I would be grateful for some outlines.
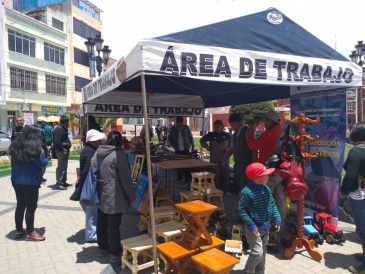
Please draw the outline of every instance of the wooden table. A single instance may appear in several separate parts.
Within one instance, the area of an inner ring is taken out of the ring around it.
[[[188,225],[182,235],[182,237],[179,241],[182,243],[187,242],[191,242],[190,246],[192,250],[195,250],[203,234],[208,245],[212,245],[213,241],[210,234],[206,228],[207,223],[211,214],[217,209],[217,206],[212,205],[208,203],[198,200],[192,201],[183,203],[179,203],[175,205],[187,222]]]
[[[175,185],[174,179],[171,180],[171,176],[170,171],[176,170],[175,171],[188,169],[192,170],[195,169],[200,170],[207,169],[211,171],[212,171],[213,166],[216,166],[216,164],[196,159],[183,159],[179,160],[175,160],[163,161],[155,163],[154,163],[157,167],[162,168],[166,170],[166,175],[165,175],[167,191],[172,195],[173,200],[175,200],[175,197],[181,197],[179,196],[175,196],[175,186],[173,185],[172,188],[172,194],[171,191],[171,186],[170,182],[173,181]]]
[[[197,266],[202,274],[229,274],[235,265],[235,264],[239,263],[239,259],[225,253],[215,248],[214,248],[204,252],[190,257]]]

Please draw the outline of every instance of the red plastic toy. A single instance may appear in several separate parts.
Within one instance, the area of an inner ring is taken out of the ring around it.
[[[342,243],[346,241],[346,237],[343,235],[343,231],[336,226],[336,225],[332,224],[332,218],[331,214],[314,212],[313,215],[313,224],[317,230],[321,233],[328,243],[333,243],[337,241],[337,242]]]

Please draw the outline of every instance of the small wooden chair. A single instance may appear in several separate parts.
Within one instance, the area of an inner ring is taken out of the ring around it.
[[[181,202],[193,201],[194,200],[199,200],[203,201],[204,197],[204,195],[197,191],[182,191],[181,193],[180,191],[181,198]]]
[[[122,269],[126,269],[127,266],[132,272],[132,274],[136,274],[141,270],[149,267],[154,266],[154,260],[152,252],[153,248],[153,239],[146,234],[134,237],[122,240],[120,241],[123,246],[122,265]],[[144,263],[142,265],[138,265],[138,256],[143,256]],[[147,262],[149,257],[152,261]],[[157,259],[158,263],[159,266],[159,259]],[[129,260],[132,259],[132,262]]]
[[[214,178],[215,174],[214,173],[206,172],[193,172],[191,173],[192,177],[191,188],[192,191],[196,190],[199,192],[200,192],[204,189],[211,188],[215,188]]]
[[[182,223],[180,223],[175,221],[172,221],[164,223],[156,225],[155,226],[155,233],[159,236],[163,237],[165,240],[165,242],[171,241],[171,240],[176,238],[182,235],[182,229],[183,231],[186,227],[187,226]]]
[[[215,188],[210,188],[202,190],[202,192],[206,200],[206,202],[216,205],[218,208],[218,210],[220,210],[224,212],[223,191],[220,190]]]
[[[215,248],[209,250],[191,257],[192,260],[196,265],[202,274],[229,274],[235,265],[241,261],[239,259],[227,254],[226,253]]]
[[[159,203],[163,201],[171,201],[171,197],[172,197],[171,195],[163,192],[159,192],[155,197],[155,206],[159,206]]]

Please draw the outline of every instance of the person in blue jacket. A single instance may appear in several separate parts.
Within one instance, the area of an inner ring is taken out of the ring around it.
[[[44,236],[39,234],[35,231],[34,224],[35,213],[37,206],[40,186],[42,182],[42,168],[48,164],[49,159],[47,155],[46,156],[47,148],[46,141],[44,135],[43,130],[35,126],[29,126],[24,129],[23,134],[18,137],[14,140],[9,148],[12,169],[11,174],[11,179],[12,185],[15,191],[17,203],[15,214],[15,226],[16,224],[15,238],[19,239],[23,237],[26,232],[26,241],[41,241],[46,240]],[[25,215],[26,231],[23,229],[23,225],[24,213]]]

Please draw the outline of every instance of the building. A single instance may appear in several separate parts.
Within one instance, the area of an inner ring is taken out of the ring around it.
[[[19,115],[23,115],[28,125],[34,123],[37,116],[49,114],[63,114],[71,104],[70,96],[69,43],[69,36],[66,29],[61,30],[25,15],[2,5],[0,17],[2,25],[1,39],[2,43],[0,50],[3,49],[2,53],[0,66],[1,74],[1,91],[5,93],[6,104],[0,104],[0,129],[4,131],[9,132],[15,125],[15,117]],[[56,17],[60,20],[67,20],[67,15],[60,13]]]

